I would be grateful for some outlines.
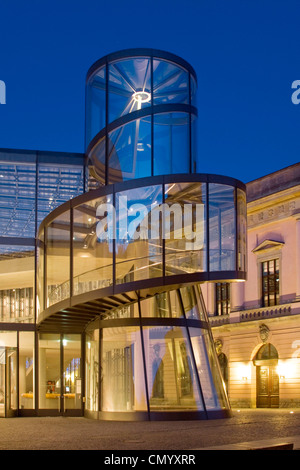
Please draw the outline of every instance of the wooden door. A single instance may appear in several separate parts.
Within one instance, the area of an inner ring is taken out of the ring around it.
[[[257,408],[279,408],[279,378],[278,374],[276,370],[276,366],[262,366],[257,366]]]

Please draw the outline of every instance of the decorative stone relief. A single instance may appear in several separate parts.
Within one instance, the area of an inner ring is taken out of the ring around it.
[[[261,340],[264,343],[266,343],[268,339],[270,330],[269,329],[265,324],[263,324],[259,326],[259,332]]]

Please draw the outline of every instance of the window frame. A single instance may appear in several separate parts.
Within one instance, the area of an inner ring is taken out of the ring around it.
[[[219,316],[228,315],[230,314],[231,300],[231,292],[230,283],[228,282],[219,282],[215,284],[215,316]],[[226,295],[224,299],[222,295],[223,291],[222,287],[225,288]],[[219,305],[220,307],[220,314],[219,311]],[[218,294],[218,290],[220,294],[219,296]],[[225,310],[224,307],[224,303],[225,305]]]
[[[261,275],[261,303],[262,307],[271,307],[280,304],[280,283],[281,285],[280,278],[280,266],[281,268],[280,258],[277,256],[260,261]],[[270,289],[270,279],[273,278],[274,288],[272,292]],[[264,284],[264,279],[267,278],[267,290],[265,293]],[[267,263],[267,275],[264,275],[264,264]],[[273,273],[270,272],[269,263],[273,263]],[[274,295],[274,302],[273,305],[270,301],[270,295]],[[269,300],[265,303],[265,298],[266,294]],[[278,281],[278,290],[276,287]],[[278,271],[277,270],[277,264],[278,266]]]

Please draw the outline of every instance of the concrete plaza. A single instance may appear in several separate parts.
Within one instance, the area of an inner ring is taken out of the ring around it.
[[[200,421],[120,422],[90,420],[86,418],[46,417],[0,419],[0,450],[132,450],[210,450],[214,449],[239,450],[285,442],[294,444],[294,450],[300,449],[300,410],[280,409],[242,409],[233,411],[233,416],[228,419]]]

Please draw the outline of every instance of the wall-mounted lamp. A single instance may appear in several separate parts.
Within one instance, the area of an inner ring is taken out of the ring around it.
[[[250,382],[251,380],[251,365],[249,364],[242,364],[238,367],[237,371],[238,379],[244,383]]]

